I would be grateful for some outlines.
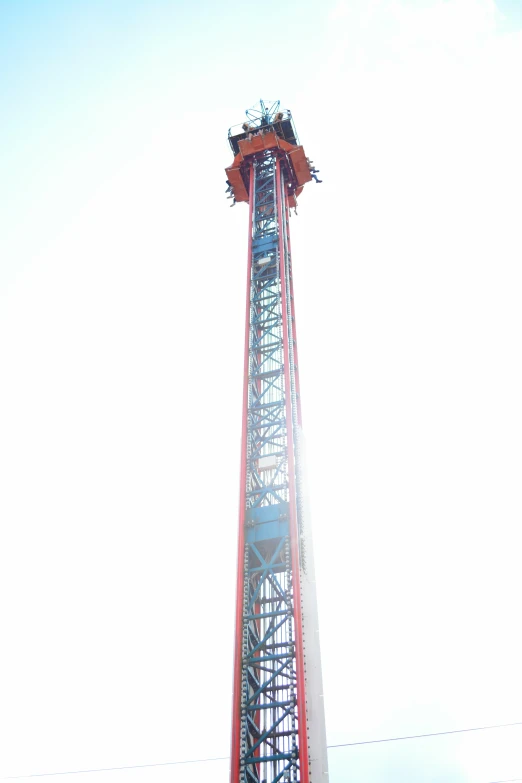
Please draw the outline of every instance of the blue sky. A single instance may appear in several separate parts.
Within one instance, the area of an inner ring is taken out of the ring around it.
[[[104,2],[4,2],[0,2],[0,215],[0,446],[3,622],[2,775],[17,775],[220,756],[228,753],[247,212],[224,199],[224,168],[231,162],[226,132],[258,98],[278,99],[293,112],[304,148],[321,170],[323,185],[306,189],[292,226],[300,358],[318,577],[328,738],[331,744],[521,720],[519,600],[520,441],[520,221],[522,168],[519,75],[522,69],[520,4],[482,0],[291,2],[248,3]],[[478,783],[522,777],[520,729],[331,750],[331,783],[437,782]],[[82,775],[99,782],[227,780],[227,762]]]

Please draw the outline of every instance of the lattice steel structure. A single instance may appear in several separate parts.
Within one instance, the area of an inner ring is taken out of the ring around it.
[[[291,115],[279,110],[279,103],[260,105],[247,113],[247,122],[228,135],[236,159],[227,170],[228,191],[235,200],[249,203],[248,268],[238,560],[231,767],[231,783],[275,783],[279,781],[327,783],[328,776],[312,548],[304,493],[301,420],[289,222],[289,213],[305,183],[311,181],[313,169],[297,139]]]

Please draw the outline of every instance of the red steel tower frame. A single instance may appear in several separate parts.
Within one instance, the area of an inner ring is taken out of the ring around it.
[[[290,112],[280,111],[279,103],[261,103],[247,112],[247,122],[229,132],[229,141],[235,156],[232,165],[226,169],[229,198],[249,204],[248,253],[241,464],[231,758],[230,783],[312,783],[328,783],[328,772],[312,544],[303,477],[303,444],[289,224],[290,211],[306,183],[318,178],[297,137]]]

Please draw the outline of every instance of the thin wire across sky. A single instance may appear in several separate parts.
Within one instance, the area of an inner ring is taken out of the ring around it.
[[[6,780],[27,779],[37,777],[45,777],[95,773],[159,767],[205,763],[230,760],[228,755],[221,757],[210,757],[206,758],[125,766],[118,766],[107,768],[99,768],[47,773],[34,773],[29,775],[9,776],[1,779]],[[397,737],[383,738],[331,745],[327,745],[328,749],[332,749],[372,744],[410,740],[456,734],[507,728],[518,726],[522,726],[522,721],[509,723],[460,729]],[[522,780],[522,778],[512,778],[508,780],[488,781],[488,783],[514,783]]]

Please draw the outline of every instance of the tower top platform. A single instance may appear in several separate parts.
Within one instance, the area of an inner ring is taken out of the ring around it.
[[[280,101],[268,102],[260,100],[259,104],[246,111],[246,121],[230,128],[228,135],[230,146],[235,157],[232,165],[226,168],[227,180],[236,202],[249,202],[250,162],[253,156],[258,156],[269,151],[274,152],[280,157],[288,189],[289,206],[295,207],[298,196],[307,182],[311,181],[310,164],[299,141],[290,110],[280,110]]]
[[[259,104],[245,112],[247,118],[246,121],[230,128],[228,133],[229,143],[235,156],[239,151],[239,141],[248,137],[249,133],[258,133],[261,129],[265,132],[272,131],[280,138],[298,147],[299,142],[290,110],[281,110],[279,101],[265,103],[261,99]]]

